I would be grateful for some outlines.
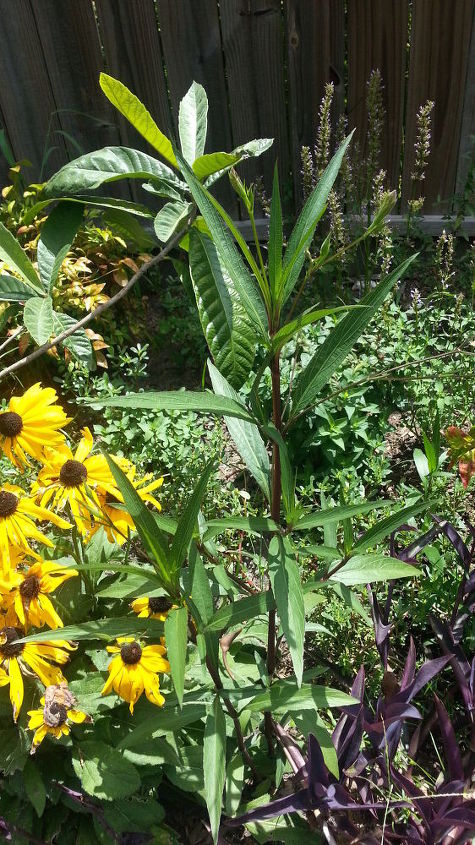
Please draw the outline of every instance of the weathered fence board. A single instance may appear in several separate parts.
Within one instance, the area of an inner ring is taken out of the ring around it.
[[[192,82],[197,81],[204,86],[209,100],[207,152],[229,150],[233,147],[230,119],[229,115],[218,9],[216,0],[158,0],[158,9],[161,37],[166,65],[168,70],[168,79],[175,130],[176,132],[179,104]],[[236,213],[237,203],[227,180],[219,182],[219,199]],[[180,47],[180,61],[176,61],[178,43]]]
[[[300,173],[301,163],[300,150],[303,145],[313,147],[317,133],[319,104],[327,82],[334,82],[334,94],[333,124],[343,110],[345,94],[344,63],[345,25],[343,0],[321,0],[317,3],[309,3],[304,0],[286,0],[286,11],[289,99],[289,117],[295,197],[298,206],[300,202]]]
[[[220,6],[223,46],[229,90],[229,100],[234,144],[236,145],[257,137],[274,137],[273,154],[268,153],[241,169],[247,178],[251,175],[263,175],[267,190],[272,183],[274,157],[278,157],[281,179],[289,179],[289,153],[284,81],[281,0],[228,0]]]
[[[459,148],[464,86],[466,80],[473,10],[473,0],[458,0],[452,3],[445,0],[414,0],[412,8],[413,19],[412,23],[407,102],[403,178],[403,206],[411,196],[411,176],[414,164],[414,146],[417,134],[416,114],[419,107],[429,99],[436,102],[432,117],[431,157],[423,187],[426,199],[425,210],[444,211],[448,209],[454,192]]]
[[[14,9],[10,0],[0,0],[0,104],[15,157],[29,159],[33,165],[32,180],[37,180],[41,175],[46,151],[49,146],[50,151],[45,172],[50,174],[68,159],[64,139],[55,132],[61,128],[56,112],[56,106],[30,0],[16,0]]]
[[[472,10],[472,20],[470,46],[469,52],[462,119],[456,181],[456,193],[461,196],[465,190],[471,164],[473,164],[473,157],[475,146],[475,6]],[[474,197],[472,195],[471,200],[473,208]]]
[[[397,187],[400,173],[400,160],[403,131],[404,79],[406,64],[406,49],[408,30],[408,0],[387,0],[383,3],[379,0],[352,0],[348,5],[348,122],[350,128],[356,127],[355,138],[364,157],[368,151],[368,127],[366,99],[367,83],[372,70],[380,69],[383,83],[383,105],[385,113],[380,166],[386,170],[390,187]]]

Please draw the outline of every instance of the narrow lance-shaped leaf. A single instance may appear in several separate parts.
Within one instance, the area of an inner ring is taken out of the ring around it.
[[[270,590],[249,596],[231,604],[226,604],[216,612],[206,627],[209,632],[221,632],[232,626],[241,622],[250,620],[271,610],[275,609],[276,604],[273,592]]]
[[[272,302],[275,303],[278,299],[280,295],[282,274],[282,257],[283,235],[282,212],[277,163],[274,170],[273,188],[271,202],[269,230],[268,251],[268,271]]]
[[[198,82],[193,82],[179,106],[178,126],[182,153],[187,162],[192,165],[198,157],[203,155],[206,141],[207,127],[208,99],[204,88]]]
[[[249,317],[263,338],[267,337],[267,317],[265,307],[258,288],[250,273],[233,243],[232,239],[214,205],[212,199],[184,159],[177,152],[177,158],[183,175],[189,187],[193,197],[210,231],[222,263],[231,278]]]
[[[35,269],[20,245],[11,232],[0,222],[0,259],[6,263],[8,269],[18,274],[27,286],[38,293],[43,293],[42,288]]]
[[[292,337],[304,327],[312,324],[328,316],[342,312],[347,312],[364,307],[359,305],[349,306],[338,306],[333,308],[319,309],[311,309],[288,323],[284,324],[273,336],[272,341],[272,352],[278,352],[287,343],[292,339]]]
[[[237,293],[231,279],[222,266],[215,245],[211,240],[196,229],[192,229],[190,233],[189,256],[191,277],[199,315],[205,337],[216,366],[234,388],[238,388],[244,383],[252,367],[255,355],[256,343],[255,332]]]
[[[186,557],[189,545],[191,541],[201,505],[213,467],[211,462],[204,470],[193,491],[191,496],[186,505],[183,513],[179,520],[170,551],[170,562],[174,572],[178,571]]]
[[[56,281],[62,264],[70,249],[83,217],[84,206],[78,203],[60,202],[52,211],[42,229],[38,243],[37,250],[38,271],[45,290],[49,294]]]
[[[366,328],[392,288],[406,271],[417,255],[413,255],[407,259],[379,283],[377,287],[363,298],[361,305],[366,307],[349,314],[340,321],[316,352],[305,368],[297,378],[292,393],[292,417],[312,404],[315,399],[350,352],[354,344]]]
[[[171,576],[166,542],[162,535],[152,514],[148,509],[125,474],[114,460],[106,454],[107,461],[115,481],[124,499],[124,504],[134,523],[146,550],[155,564],[158,572],[161,576],[163,584],[167,589],[174,588]]]
[[[100,640],[109,641],[120,636],[135,635],[147,635],[154,638],[163,636],[163,623],[156,620],[129,616],[121,618],[109,618],[60,628],[45,632],[41,631],[19,639],[19,642],[39,642],[63,640],[79,641],[88,640]]]
[[[111,197],[92,196],[88,196],[74,195],[76,196],[51,197],[45,200],[40,201],[28,209],[23,218],[25,225],[29,223],[45,208],[58,199],[64,202],[73,203],[84,205],[89,205],[93,207],[107,208],[130,213],[135,215],[149,218],[154,217],[152,213],[147,207],[137,203]]]
[[[218,416],[233,417],[245,420],[254,423],[254,419],[246,407],[240,402],[225,396],[216,395],[210,392],[186,391],[163,391],[161,392],[133,393],[122,396],[90,400],[86,404],[96,407],[113,407],[154,410],[161,411],[165,410],[174,411],[192,411],[205,414],[214,414]]]
[[[432,503],[425,501],[420,501],[415,504],[400,509],[395,513],[377,523],[364,534],[353,547],[353,552],[361,552],[375,545],[395,531],[411,519],[429,508]]]
[[[290,652],[298,687],[302,682],[305,627],[305,614],[304,601],[298,566],[288,540],[281,537],[272,537],[269,548],[269,575],[277,606],[280,621]]]
[[[283,266],[282,289],[282,305],[286,302],[295,286],[305,259],[305,254],[313,238],[317,223],[324,211],[328,196],[339,172],[344,155],[352,137],[353,132],[342,144],[331,160],[318,183],[308,198],[293,229],[284,257]]]
[[[362,501],[362,502],[350,505],[337,506],[329,508],[322,508],[321,510],[304,514],[293,527],[294,530],[305,530],[315,527],[323,527],[328,524],[337,523],[353,516],[363,514],[386,507],[392,504],[390,500],[378,500],[373,502]]]
[[[347,586],[392,580],[398,578],[415,577],[420,575],[420,571],[411,565],[382,554],[354,555],[329,578]]]
[[[170,663],[171,674],[175,690],[180,707],[183,703],[185,674],[188,624],[188,613],[186,607],[180,607],[175,609],[170,610],[164,624],[165,641],[167,650],[167,657]]]
[[[207,572],[199,553],[194,542],[192,542],[190,547],[188,573],[188,579],[186,583],[186,589],[190,596],[189,601],[190,609],[194,616],[197,615],[195,621],[199,627],[201,625],[206,626],[213,616],[213,600]]]
[[[217,844],[220,823],[222,800],[226,774],[226,722],[219,697],[216,696],[213,705],[208,714],[205,727],[203,754],[203,766],[206,801],[210,820],[211,831],[213,842]]]
[[[163,158],[176,167],[176,161],[170,140],[160,130],[144,105],[124,84],[105,73],[100,73],[100,85],[105,95],[118,110]]]
[[[253,476],[268,500],[270,500],[270,467],[268,454],[263,440],[256,425],[252,423],[226,416],[225,421],[230,434],[241,457],[244,461],[249,471]],[[236,401],[240,400],[239,396],[223,376],[209,360],[208,367],[214,391]]]

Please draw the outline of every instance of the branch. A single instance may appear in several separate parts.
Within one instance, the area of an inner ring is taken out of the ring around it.
[[[30,363],[58,344],[62,342],[77,331],[87,325],[105,311],[114,305],[129,292],[139,279],[143,276],[153,267],[162,262],[182,238],[194,219],[196,212],[193,212],[188,219],[187,226],[174,235],[168,243],[162,248],[160,252],[149,261],[143,264],[140,268],[131,278],[124,287],[119,290],[115,295],[105,302],[101,303],[97,308],[78,321],[74,325],[41,346],[25,357],[20,359],[13,364],[0,371],[0,380]]]

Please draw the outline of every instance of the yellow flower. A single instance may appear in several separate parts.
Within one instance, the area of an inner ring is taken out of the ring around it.
[[[44,507],[50,503],[52,507],[62,510],[68,504],[79,531],[83,536],[92,530],[92,513],[97,512],[100,507],[98,495],[108,493],[116,498],[120,496],[106,459],[103,455],[91,455],[93,440],[90,430],[86,428],[81,431],[83,436],[74,455],[67,445],[54,450],[45,450],[44,465],[33,488],[33,492],[39,496],[41,506]]]
[[[35,525],[35,520],[48,521],[61,528],[70,528],[71,524],[44,508],[37,505],[32,498],[27,497],[21,488],[5,483],[0,489],[0,548],[1,566],[5,574],[11,566],[11,552],[10,547],[20,547],[31,554],[35,555],[27,541],[31,538],[52,548],[53,544]]]
[[[70,729],[68,721],[79,724],[92,721],[90,716],[82,711],[75,709],[76,700],[74,696],[69,690],[65,682],[58,685],[51,685],[46,688],[45,695],[39,700],[43,707],[27,712],[30,717],[28,727],[35,732],[30,753],[33,754],[48,733],[59,739],[63,735],[69,735]]]
[[[141,618],[151,618],[164,622],[168,613],[171,609],[176,607],[167,597],[163,596],[157,597],[140,597],[131,602],[131,606],[134,612]]]
[[[45,446],[54,447],[64,442],[64,436],[59,430],[71,421],[60,406],[56,404],[58,394],[51,388],[44,388],[38,383],[31,387],[20,397],[11,397],[7,411],[0,414],[0,445],[3,451],[16,467],[22,470],[26,465],[30,465],[27,455],[41,461]]]
[[[15,641],[23,637],[23,633],[14,627],[7,626],[0,630],[0,664],[8,673],[10,684],[10,699],[12,704],[14,721],[17,720],[23,702],[24,690],[22,672],[29,673],[33,672],[45,686],[66,682],[59,666],[54,664],[64,665],[69,659],[68,651],[74,650],[75,646],[63,640],[52,642],[44,642],[16,643]]]
[[[114,539],[119,545],[123,545],[129,536],[130,531],[135,530],[135,525],[129,513],[120,506],[124,501],[120,492],[115,497],[108,494],[99,496],[101,510],[105,516],[103,523],[108,539],[113,543]],[[142,501],[152,504],[160,511],[161,506],[158,500],[150,494],[163,485],[163,478],[152,480],[153,476],[150,472],[139,479],[135,479],[136,467],[124,459],[121,459],[121,467],[132,484]],[[96,532],[100,526],[99,520],[92,533]]]
[[[133,714],[134,706],[144,691],[149,701],[158,706],[163,706],[165,700],[159,690],[159,681],[158,672],[170,672],[170,666],[167,660],[162,656],[166,653],[165,647],[160,645],[141,646],[133,637],[123,637],[117,639],[118,646],[108,646],[106,650],[116,655],[108,667],[109,677],[101,692],[102,696],[113,690],[124,700],[129,703],[129,711]]]
[[[22,572],[17,570],[10,573],[8,579],[4,580],[0,579],[0,595],[7,605],[13,605],[16,616],[20,623],[26,628],[28,624],[40,627],[46,624],[53,629],[63,627],[63,623],[53,606],[47,594],[52,592],[66,580],[78,574],[77,570],[69,567],[63,567],[54,562],[39,561],[30,566],[28,570]]]

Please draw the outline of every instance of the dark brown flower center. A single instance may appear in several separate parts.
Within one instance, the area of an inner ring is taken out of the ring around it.
[[[38,596],[40,591],[40,582],[39,578],[35,575],[27,576],[20,586],[19,590],[21,595],[24,600],[30,601]]]
[[[10,516],[14,514],[17,509],[18,505],[18,497],[12,493],[7,491],[2,490],[0,493],[0,516],[5,518]]]
[[[6,437],[12,438],[18,435],[23,430],[23,422],[21,416],[14,412],[10,411],[0,414],[0,434]]]
[[[83,463],[72,459],[65,462],[60,471],[59,479],[62,484],[67,487],[78,487],[87,480],[87,470]]]
[[[43,722],[50,727],[57,727],[65,722],[67,718],[67,709],[65,705],[54,702],[49,705],[45,705],[43,712]]]
[[[23,644],[12,644],[16,640],[22,638],[23,634],[20,630],[13,627],[6,627],[0,630],[0,653],[3,658],[17,657],[22,652],[24,647]]]
[[[168,598],[164,596],[154,597],[148,599],[149,608],[150,612],[154,614],[161,613],[166,613],[170,610],[172,606],[172,602]]]
[[[124,644],[121,648],[120,654],[122,659],[124,663],[132,665],[137,663],[140,661],[142,654],[142,650],[138,642],[134,641],[134,642]]]

